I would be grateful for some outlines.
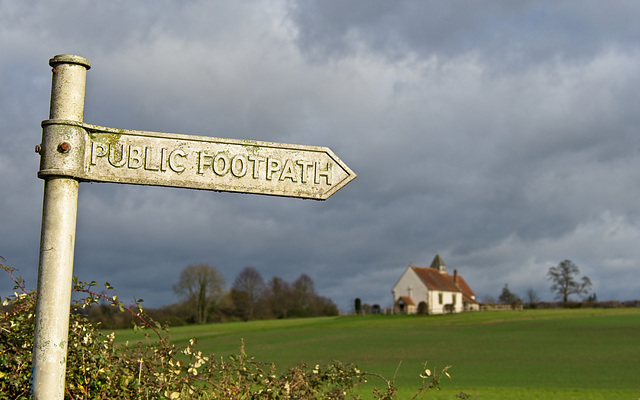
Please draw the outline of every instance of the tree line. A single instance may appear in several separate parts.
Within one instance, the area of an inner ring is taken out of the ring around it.
[[[332,300],[317,294],[312,278],[306,274],[301,274],[293,283],[276,276],[266,281],[255,267],[246,267],[239,272],[230,289],[226,289],[224,277],[216,267],[208,264],[194,264],[186,267],[182,270],[177,283],[173,287],[173,291],[180,298],[179,302],[157,309],[146,308],[146,313],[154,319],[172,326],[234,321],[246,321],[262,319],[278,319],[298,317],[331,316],[339,314],[338,308]],[[87,316],[95,322],[100,322],[104,328],[127,328],[131,325],[130,317],[124,313],[119,313],[105,303],[92,307],[86,311]]]

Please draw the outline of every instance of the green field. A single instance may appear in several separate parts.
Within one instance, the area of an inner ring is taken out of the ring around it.
[[[355,363],[361,370],[380,373],[391,379],[395,373],[401,399],[410,398],[420,385],[419,375],[426,360],[432,369],[451,365],[452,380],[443,379],[441,392],[426,392],[425,399],[454,399],[461,391],[470,395],[472,399],[640,399],[640,309],[579,309],[575,310],[536,310],[497,312],[482,312],[437,316],[357,316],[247,322],[183,327],[171,329],[170,335],[176,344],[185,344],[189,338],[198,337],[198,349],[221,356],[239,353],[240,341],[244,338],[246,353],[260,361],[274,362],[280,370],[302,362],[310,365],[330,363],[334,360]],[[119,340],[136,340],[133,333],[120,331],[117,336]]]

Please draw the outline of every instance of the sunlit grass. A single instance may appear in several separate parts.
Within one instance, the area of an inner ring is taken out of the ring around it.
[[[566,399],[629,398],[630,393],[640,398],[640,309],[580,309],[576,310],[528,310],[520,312],[481,312],[439,316],[390,316],[340,317],[261,321],[181,327],[169,330],[172,340],[182,345],[191,337],[198,337],[198,347],[205,352],[222,356],[237,354],[244,339],[246,352],[260,361],[273,362],[281,370],[302,362],[312,365],[329,363],[335,360],[355,363],[363,370],[380,373],[389,378],[395,377],[403,393],[400,398],[410,397],[420,385],[419,374],[424,362],[428,361],[430,366],[440,368],[450,364],[452,379],[443,381],[443,393],[429,393],[428,398],[454,398],[461,390],[478,399],[523,398],[531,399],[542,398]],[[140,338],[131,333],[120,331],[117,336],[120,341]]]

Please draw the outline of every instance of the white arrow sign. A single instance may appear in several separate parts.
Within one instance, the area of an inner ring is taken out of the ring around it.
[[[324,200],[355,178],[356,174],[348,167],[328,148],[243,140],[225,139],[187,135],[117,129],[64,120],[47,120],[42,123],[45,137],[51,137],[54,142],[45,147],[44,141],[39,176],[67,176],[83,181],[109,182],[260,194]],[[69,142],[56,143],[54,138],[69,137]]]

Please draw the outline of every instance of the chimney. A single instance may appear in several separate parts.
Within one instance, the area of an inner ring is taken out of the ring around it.
[[[457,269],[454,269],[453,280],[453,281],[457,286]]]

